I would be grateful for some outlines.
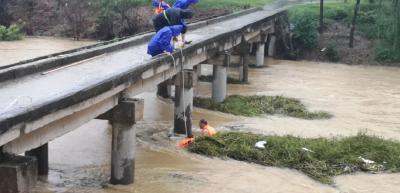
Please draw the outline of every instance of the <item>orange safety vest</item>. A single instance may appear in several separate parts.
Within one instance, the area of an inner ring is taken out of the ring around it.
[[[210,137],[216,134],[217,133],[215,129],[212,127],[208,125],[207,124],[203,130],[202,129],[202,133],[205,137],[206,136]]]
[[[195,138],[185,138],[180,141],[179,142],[177,146],[180,148],[186,148],[192,143],[195,141]]]
[[[159,1],[159,5],[154,11],[155,15],[161,14],[164,10],[164,8],[162,6],[163,0],[161,0]],[[167,6],[170,7],[170,5]]]

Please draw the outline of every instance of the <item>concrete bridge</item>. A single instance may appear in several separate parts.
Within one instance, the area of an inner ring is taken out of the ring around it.
[[[131,184],[134,180],[135,140],[134,124],[143,116],[143,101],[135,99],[135,96],[158,85],[158,94],[164,96],[171,95],[169,87],[175,85],[175,112],[174,123],[174,133],[185,134],[191,133],[192,123],[193,83],[196,81],[201,64],[213,64],[212,99],[216,102],[222,102],[226,95],[227,68],[234,59],[240,66],[241,81],[247,81],[248,56],[252,46],[256,53],[257,65],[264,65],[264,55],[275,56],[277,41],[284,42],[283,28],[287,28],[287,15],[284,9],[271,10],[251,9],[206,21],[190,24],[188,38],[194,42],[181,50],[173,53],[173,57],[163,55],[152,58],[146,54],[147,43],[154,33],[146,33],[114,42],[109,42],[34,59],[6,66],[0,69],[0,151],[14,154],[26,154],[37,158],[29,161],[33,169],[37,167],[39,175],[46,175],[48,171],[48,142],[73,130],[93,119],[107,119],[113,127],[111,184]],[[16,189],[27,190],[35,177],[36,171],[28,173],[31,177],[7,177],[5,173],[0,171],[0,189],[6,188],[10,189],[15,181],[22,180],[23,184]],[[11,164],[15,174],[28,168],[14,169],[21,166]],[[10,169],[10,165],[0,163],[0,170]]]

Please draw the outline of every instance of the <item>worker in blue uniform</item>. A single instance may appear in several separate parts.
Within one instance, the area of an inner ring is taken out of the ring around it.
[[[190,5],[195,4],[196,4],[200,1],[198,0],[178,0],[173,4],[173,8],[188,9]]]
[[[172,42],[170,41],[174,38],[172,37],[180,36],[178,35],[182,32],[183,26],[181,25],[175,25],[173,26],[168,26],[164,27],[156,33],[154,37],[153,37],[148,45],[148,49],[147,53],[154,57],[155,56],[164,53],[171,54],[174,50],[174,46]]]
[[[189,19],[193,17],[193,11],[186,9],[174,8],[170,8],[155,16],[153,19],[153,25],[155,29],[156,33],[157,32],[166,26],[181,25],[183,26],[182,32],[182,41],[186,43],[191,43],[185,41],[185,34],[187,31],[187,26],[184,20]]]

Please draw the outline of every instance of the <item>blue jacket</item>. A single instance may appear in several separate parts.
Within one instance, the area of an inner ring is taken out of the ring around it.
[[[199,0],[178,0],[174,3],[173,7],[175,8],[186,9],[192,4],[195,4],[199,2]]]
[[[170,8],[170,7],[167,3],[163,1],[161,7],[165,10]],[[153,6],[155,7],[159,7],[160,0],[153,0]]]
[[[153,37],[148,45],[148,48],[147,53],[152,56],[155,56],[164,52],[164,51],[172,53],[174,51],[174,47],[171,43],[172,38],[179,35],[181,33],[183,26],[181,25],[176,25],[172,26],[167,26],[163,28],[154,35],[156,36]]]

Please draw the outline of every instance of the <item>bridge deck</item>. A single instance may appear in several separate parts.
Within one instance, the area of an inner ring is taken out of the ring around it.
[[[105,54],[104,54],[87,61],[85,61],[80,64],[44,75],[38,73],[1,83],[0,88],[0,135],[16,124],[26,121],[32,121],[30,117],[39,111],[43,111],[42,107],[48,105],[47,112],[58,110],[56,106],[60,106],[59,102],[72,96],[87,95],[85,91],[109,81],[113,80],[128,72],[133,72],[150,63],[153,59],[146,54],[147,48],[147,44],[142,44]],[[254,22],[268,17],[277,13],[274,11],[261,10],[247,15],[213,24],[188,32],[188,39],[193,41],[192,46],[200,45],[204,41],[217,37],[221,34],[236,30],[241,29]]]

